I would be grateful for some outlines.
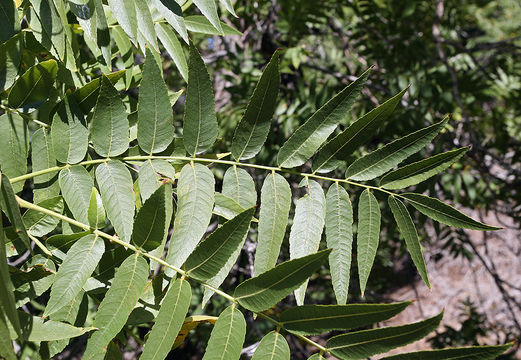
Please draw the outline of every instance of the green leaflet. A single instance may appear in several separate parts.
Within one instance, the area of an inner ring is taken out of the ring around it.
[[[23,331],[25,340],[33,342],[48,341],[52,341],[73,338],[81,335],[94,329],[93,327],[84,327],[86,328],[76,327],[62,322],[50,320],[44,321],[44,319],[38,316],[31,316],[21,311],[17,311],[21,318]],[[11,331],[11,339],[15,340],[13,334]]]
[[[157,35],[163,45],[174,62],[181,75],[185,81],[188,79],[188,65],[181,44],[177,38],[175,34],[168,25],[161,23],[157,23],[155,26]],[[160,0],[156,0],[156,2],[160,2]]]
[[[164,299],[151,331],[145,344],[143,352],[140,359],[145,360],[160,360],[165,359],[171,348],[180,330],[186,315],[189,309],[192,294],[190,286],[187,281],[178,279],[179,280],[173,280]]]
[[[320,184],[313,180],[303,179],[299,186],[305,185],[307,194],[298,200],[296,204],[295,214],[289,237],[289,245],[290,259],[299,258],[311,254],[316,253],[318,250],[324,226],[326,209],[324,192]],[[298,306],[304,304],[305,293],[307,286],[307,279],[295,292],[295,297]]]
[[[46,244],[56,248],[62,251],[66,252],[76,241],[84,236],[88,235],[91,231],[86,231],[82,232],[65,235],[66,234],[60,234],[54,235],[50,237],[46,240]]]
[[[356,99],[369,75],[371,68],[365,72],[355,81],[346,87],[338,94],[324,105],[299,127],[284,144],[279,151],[277,158],[277,164],[282,167],[290,168],[304,164],[335,129],[339,122],[343,120]]]
[[[281,245],[284,238],[286,228],[291,204],[291,190],[289,185],[283,176],[273,172],[267,175],[264,181],[261,191],[261,203],[259,219],[257,245],[254,264],[254,274],[258,275],[274,267],[277,261],[279,254]]]
[[[106,209],[107,215],[119,237],[125,242],[129,242],[132,234],[134,213],[134,204],[133,183],[129,171],[123,163],[117,160],[112,160],[98,165],[95,174],[96,180],[98,184],[102,199]]]
[[[138,301],[146,285],[148,276],[148,264],[141,256],[134,254],[125,259],[116,272],[111,285],[99,307],[94,320],[93,326],[99,329],[93,333],[87,343],[87,347],[82,359],[95,359],[102,358],[110,341],[116,336],[126,323],[128,317]]]
[[[165,201],[166,199],[165,194],[167,185],[161,185],[145,202],[138,212],[133,226],[132,237],[132,243],[148,252],[153,250],[159,246],[165,236],[166,227],[165,227],[167,211]]]
[[[0,4],[0,43],[6,42],[16,33],[20,31],[20,24],[18,20],[18,15],[16,9],[14,5],[14,1],[2,1]]]
[[[257,199],[257,195],[254,182],[250,174],[245,170],[234,166],[227,169],[224,175],[223,179],[222,194],[236,201],[242,208],[247,209],[256,205]]]
[[[156,34],[152,17],[150,12],[149,5],[147,0],[134,0],[135,7],[137,20],[137,24],[139,32],[143,35],[146,40],[147,44],[152,47],[155,51],[159,51]]]
[[[383,358],[387,360],[457,360],[455,359],[464,360],[488,360],[495,359],[511,347],[512,343],[496,346],[480,346],[457,348],[451,348],[438,350],[424,351],[400,354]]]
[[[57,218],[32,209],[25,212],[22,218],[28,233],[36,237],[41,237],[47,234],[56,228],[60,220]],[[63,198],[60,195],[55,197],[46,199],[36,205],[53,211],[62,215],[64,208]]]
[[[218,192],[215,192],[215,206],[213,210],[213,213],[219,216],[221,216],[228,220],[234,217],[246,209],[242,207],[239,203],[233,199]]]
[[[234,10],[233,5],[231,0],[219,0],[225,7],[227,11],[231,13],[234,17],[238,17],[237,16]]]
[[[217,8],[214,0],[194,0],[193,2],[201,12],[204,16],[214,27],[221,35],[224,35],[220,20],[217,12]]]
[[[128,149],[129,145],[129,125],[124,104],[120,97],[118,92],[107,77],[102,75],[97,102],[92,116],[90,134],[94,149],[101,156],[107,157],[120,155]]]
[[[34,132],[32,135],[31,144],[31,157],[32,171],[34,172],[49,168],[56,166],[56,161],[53,150],[51,138],[48,130],[42,127]],[[56,196],[60,193],[58,178],[58,172],[56,171],[37,176],[33,178],[34,183],[33,198],[34,203],[38,203],[48,198]]]
[[[182,169],[179,177],[177,189],[178,203],[174,224],[166,261],[171,264],[178,267],[182,265],[199,242],[203,236],[209,224],[214,203],[214,194],[215,182],[213,174],[207,167],[197,164],[186,164]]]
[[[47,317],[61,309],[63,306],[71,301],[78,295],[96,267],[105,250],[104,241],[96,235],[90,234],[81,238],[72,245],[57,272],[51,290],[50,298],[45,309],[43,317]]]
[[[260,342],[251,360],[290,360],[290,350],[286,340],[281,334],[275,331],[271,331],[271,332],[264,336]]]
[[[105,210],[102,201],[101,197],[95,187],[93,187],[91,193],[89,201],[88,214],[88,222],[91,227],[96,229],[101,228],[104,226],[106,219],[105,214]]]
[[[52,315],[51,320],[56,321],[66,322],[72,324],[78,325],[82,323],[81,317],[87,310],[88,305],[88,301],[87,296],[83,290],[80,290],[76,297]],[[69,343],[69,339],[61,339],[49,343],[49,357],[52,358],[56,355],[63,351]]]
[[[138,24],[137,26],[136,10],[133,1],[119,0],[108,0],[108,4],[111,9],[116,19],[126,33],[135,44],[137,40]]]
[[[161,187],[161,178],[175,179],[175,170],[169,162],[159,159],[154,159],[152,160],[146,160],[139,169],[139,176],[138,178],[139,186],[142,202],[145,202],[160,185]]]
[[[27,161],[29,146],[29,130],[25,121],[21,116],[15,113],[8,112],[0,116],[0,148],[0,164],[2,171],[7,177],[12,178],[23,175],[27,172]],[[23,182],[19,182],[12,185],[16,194],[23,189]]]
[[[18,269],[11,277],[16,288],[15,292],[16,306],[18,308],[41,295],[50,288],[55,277],[56,267],[54,263],[51,259],[39,254],[32,257],[24,266],[24,268],[30,271],[28,273]],[[23,315],[19,313],[20,319],[22,322],[27,319],[22,318]],[[24,324],[22,324],[22,329],[24,329]],[[13,267],[9,270],[12,271]]]
[[[110,68],[111,64],[111,55],[112,57],[111,48],[111,41],[108,23],[104,12],[102,0],[93,0],[95,8],[96,23],[97,29],[96,28],[97,36],[97,44],[101,51],[106,66]]]
[[[329,187],[326,197],[326,206],[325,225],[327,246],[333,250],[329,258],[330,269],[333,287],[338,304],[345,304],[347,300],[350,278],[350,274],[352,253],[353,231],[353,211],[351,202],[347,192],[337,181]]]
[[[62,169],[59,174],[59,185],[64,199],[68,207],[76,220],[86,224],[88,223],[88,211],[91,191],[94,184],[93,179],[84,167],[79,165],[75,165]]]
[[[228,258],[226,262],[214,277],[208,280],[207,283],[213,287],[218,288],[223,282],[229,274],[231,270],[237,261],[237,259],[239,256],[243,247],[245,238],[243,238],[243,241],[239,244]],[[207,303],[208,301],[215,292],[205,287],[203,295],[202,304],[203,308]]]
[[[0,69],[0,91],[3,91],[9,88],[13,85],[18,74],[22,57],[23,39],[23,33],[20,33],[3,43],[0,40],[0,63],[2,66]],[[12,4],[13,2],[8,1],[0,3],[0,7],[4,4]],[[2,22],[0,19],[0,25]]]
[[[186,16],[184,19],[187,29],[192,32],[200,33],[210,35],[220,35],[218,36],[227,35],[242,35],[242,33],[233,27],[223,22],[219,22],[222,28],[222,32],[219,32],[208,20],[208,19],[201,15],[192,15],[190,16]]]
[[[469,147],[464,147],[436,155],[397,169],[385,175],[380,181],[380,186],[386,189],[393,190],[405,188],[422,182],[446,169],[463,156],[469,149]]]
[[[0,207],[6,215],[13,227],[18,236],[26,247],[28,249],[32,249],[30,245],[31,242],[27,234],[25,226],[23,222],[18,203],[16,199],[15,194],[10,182],[9,178],[4,174],[0,172],[1,181],[0,186]]]
[[[53,85],[57,75],[58,67],[57,62],[51,59],[32,66],[19,78],[16,81],[12,87],[8,97],[8,104],[10,108],[30,107],[38,107],[49,97],[49,90]]]
[[[359,181],[371,180],[383,174],[391,169],[413,154],[417,152],[430,143],[434,138],[445,126],[449,118],[447,116],[439,122],[398,139],[358,159],[349,166],[346,172],[346,178]]]
[[[403,197],[413,206],[419,211],[425,215],[437,221],[453,227],[477,230],[498,230],[498,227],[492,226],[476,221],[449,205],[437,199],[420,194],[410,193],[399,195]]]
[[[378,246],[379,238],[381,216],[378,202],[372,193],[367,189],[360,195],[358,207],[358,224],[357,247],[357,259],[361,293],[364,295],[367,282],[376,254]]]
[[[313,166],[314,172],[322,173],[331,171],[335,169],[351,156],[353,152],[359,148],[363,144],[368,142],[376,133],[378,129],[385,121],[394,110],[407,90],[405,89],[382,104],[372,110],[353,123],[345,130],[326,143],[318,152],[316,157],[313,162]]]
[[[155,6],[158,11],[176,31],[188,45],[189,42],[188,35],[181,7],[176,1],[162,0],[155,0],[154,3]]]
[[[241,248],[248,232],[255,208],[250,208],[228,221],[218,228],[199,244],[187,259],[185,263],[185,270],[188,276],[201,281],[205,281],[217,275],[223,267],[228,261],[232,254],[236,253],[237,248]]]
[[[325,358],[319,353],[315,353],[317,354],[313,354],[310,358],[309,356],[308,360],[325,360]]]
[[[9,339],[9,333],[5,338],[7,325],[4,321],[4,315],[10,322],[16,333],[22,339],[22,333],[20,323],[16,309],[14,293],[14,286],[11,279],[8,266],[5,242],[5,237],[1,211],[2,206],[0,203],[0,280],[0,330],[2,330],[0,333],[2,343],[0,345],[0,349],[4,350],[6,348],[11,350],[7,351],[2,351],[0,355],[5,356],[12,352],[12,343],[8,340],[6,345],[4,342]],[[3,190],[3,183],[0,181],[0,190]]]
[[[16,355],[14,351],[13,344],[10,338],[9,330],[7,326],[6,320],[3,313],[2,309],[0,309],[0,356],[4,357],[7,360],[15,360],[17,359]]]
[[[149,154],[160,152],[166,149],[174,139],[173,113],[168,96],[168,90],[164,82],[162,72],[152,55],[151,50],[147,48],[139,94],[138,107],[137,138],[139,146],[143,151]]]
[[[194,155],[208,150],[213,144],[217,138],[218,130],[217,120],[215,114],[215,107],[213,90],[213,86],[205,65],[196,47],[191,42],[190,47],[190,53],[188,65],[188,83],[186,91],[186,101],[183,128],[183,140],[185,148],[190,155]]]
[[[430,284],[424,259],[422,253],[421,246],[415,226],[409,213],[402,201],[393,196],[388,196],[388,203],[401,233],[405,240],[407,248],[416,267],[425,284],[430,288]]]
[[[304,335],[316,335],[334,330],[348,330],[365,327],[374,323],[389,319],[404,310],[412,302],[408,301],[390,304],[360,304],[338,305],[307,305],[290,308],[281,314],[280,320],[283,324],[284,328],[293,333]]]
[[[239,304],[249,310],[259,312],[270,308],[297,288],[311,276],[325,261],[331,251],[329,248],[310,255],[284,262],[265,272],[241,283],[234,291],[234,297],[238,300]]]
[[[75,100],[73,96],[66,96],[59,104],[53,118],[51,129],[51,136],[55,157],[59,162],[64,163],[74,164],[83,160],[87,152],[89,133],[85,125],[84,115]]]
[[[101,76],[91,81],[85,85],[74,92],[73,95],[78,104],[84,113],[89,113],[96,103],[98,97],[103,76]],[[125,74],[126,74],[127,70],[121,70],[107,75],[106,76],[113,85]]]
[[[245,337],[246,329],[246,324],[242,312],[233,304],[225,309],[220,315],[211,333],[203,360],[238,360],[240,356]]]
[[[133,76],[134,54],[132,48],[132,44],[130,40],[124,31],[120,26],[115,26],[117,27],[112,28],[112,35],[120,52],[124,65],[126,69],[125,74],[125,89],[128,89],[132,84]]]
[[[436,328],[442,319],[443,313],[420,322],[399,326],[387,327],[375,329],[353,332],[332,337],[326,342],[326,347],[331,354],[343,360],[347,360],[364,359],[373,355],[386,352],[395,348],[411,343],[424,337]]]
[[[269,62],[256,86],[247,106],[245,113],[236,128],[232,142],[232,156],[237,160],[248,159],[254,157],[262,148],[266,140],[271,125],[272,117],[276,107],[276,102],[280,85],[279,62],[279,51],[276,51]]]
[[[28,15],[29,27],[37,41],[45,48],[51,52],[54,56],[66,63],[66,51],[71,49],[69,43],[69,49],[67,49],[67,41],[65,31],[61,20],[52,0],[30,0],[32,7],[29,7]],[[69,52],[68,57],[72,54]]]

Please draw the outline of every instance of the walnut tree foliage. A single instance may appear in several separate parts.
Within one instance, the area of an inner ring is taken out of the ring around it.
[[[347,304],[353,245],[362,295],[366,288],[378,246],[381,218],[380,203],[386,200],[414,264],[425,283],[430,284],[421,246],[410,211],[417,211],[434,220],[454,227],[487,231],[496,228],[474,220],[443,201],[405,190],[443,171],[463,156],[468,148],[460,148],[404,165],[405,160],[431,143],[450,120],[448,116],[353,160],[349,157],[383,126],[407,90],[401,91],[336,134],[337,127],[357,99],[371,73],[370,67],[309,117],[281,144],[274,167],[254,162],[267,139],[278,98],[280,50],[273,54],[254,90],[247,107],[231,139],[230,153],[213,153],[219,134],[211,77],[192,38],[195,33],[224,35],[239,33],[218,18],[219,6],[235,16],[231,1],[195,0],[181,3],[171,0],[22,0],[1,0],[0,23],[1,48],[0,185],[0,268],[0,356],[10,360],[18,357],[51,358],[62,352],[73,338],[87,337],[83,359],[121,358],[121,348],[130,333],[142,346],[141,359],[164,359],[200,322],[213,325],[203,359],[240,359],[248,328],[244,316],[270,324],[275,330],[265,333],[252,359],[289,359],[291,355],[285,336],[293,336],[316,348],[315,360],[329,354],[340,359],[364,359],[421,339],[436,329],[444,314],[398,326],[370,328],[372,324],[388,319],[403,311],[411,302],[380,304]],[[491,359],[508,349],[510,345],[458,348],[394,355],[388,359]],[[258,234],[253,277],[241,282],[231,293],[219,288],[233,267],[250,232]],[[305,305],[308,280],[324,268],[329,268],[337,305]],[[204,288],[204,303],[213,295],[221,297],[229,304],[220,314],[197,315],[190,313],[194,288]],[[187,82],[184,89],[174,92],[164,83],[160,47],[166,50]],[[286,177],[290,175],[299,177],[306,194],[296,200],[293,217],[289,220],[294,192]],[[274,316],[270,310],[293,293],[298,304]],[[279,252],[289,224],[289,258],[279,263]],[[183,119],[174,119],[171,106],[183,99]],[[338,332],[322,346],[309,336]],[[215,168],[225,168],[222,187],[216,192]],[[258,189],[250,173],[265,173],[263,185]],[[339,168],[346,175],[340,178],[327,176]],[[220,225],[207,233],[212,220],[219,220]],[[202,15],[184,15],[195,6]],[[311,164],[312,172],[301,172],[303,164]],[[328,248],[319,248],[324,233]]]

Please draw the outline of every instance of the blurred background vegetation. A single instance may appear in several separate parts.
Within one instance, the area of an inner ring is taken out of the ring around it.
[[[519,241],[519,224],[521,209],[521,5],[518,0],[418,1],[392,0],[283,0],[260,1],[237,0],[234,5],[238,17],[222,19],[243,33],[235,36],[199,36],[195,39],[214,78],[217,110],[221,128],[219,151],[225,152],[229,150],[233,133],[262,70],[276,49],[284,49],[281,64],[282,81],[276,120],[265,147],[255,162],[273,166],[278,148],[294,129],[333,95],[369,67],[375,66],[362,96],[345,119],[344,126],[410,85],[410,89],[388,124],[362,151],[367,151],[451,113],[450,129],[439,137],[437,143],[416,156],[412,161],[459,146],[472,146],[467,156],[443,175],[422,184],[418,190],[452,202],[482,218],[488,217],[511,232],[499,232],[495,235],[506,245]],[[437,225],[417,215],[416,221],[431,263],[447,258],[463,267],[480,266],[493,284],[487,291],[497,293],[509,323],[483,315],[489,311],[479,306],[477,299],[470,298],[460,303],[456,310],[458,327],[447,326],[429,340],[429,346],[437,348],[449,345],[490,344],[521,339],[521,294],[518,276],[520,253],[511,255],[518,261],[508,272],[496,265],[495,251],[488,251],[486,238],[477,238],[471,233]],[[413,284],[419,279],[394,227],[385,215],[378,258],[369,281],[367,299],[361,299],[354,272],[349,302],[391,300],[394,290]],[[256,237],[251,234],[239,262],[223,287],[232,288],[242,279],[251,275]],[[334,303],[333,291],[326,282],[310,282],[311,301],[318,303]],[[200,332],[173,355],[183,359],[198,358],[198,342],[210,333]],[[175,90],[185,86],[172,61],[164,61],[168,85]],[[223,310],[224,304],[214,296],[204,312]],[[255,343],[264,329],[258,329],[252,324],[246,342]],[[302,358],[309,354],[303,345],[293,341],[292,348],[301,350]],[[283,258],[287,258],[287,240],[283,246]],[[260,189],[263,174],[257,174],[257,182]],[[515,358],[515,349],[504,358]],[[433,289],[432,296],[444,297]],[[299,192],[294,180],[294,194]],[[447,280],[433,278],[433,282]],[[335,176],[344,176],[340,170]]]

